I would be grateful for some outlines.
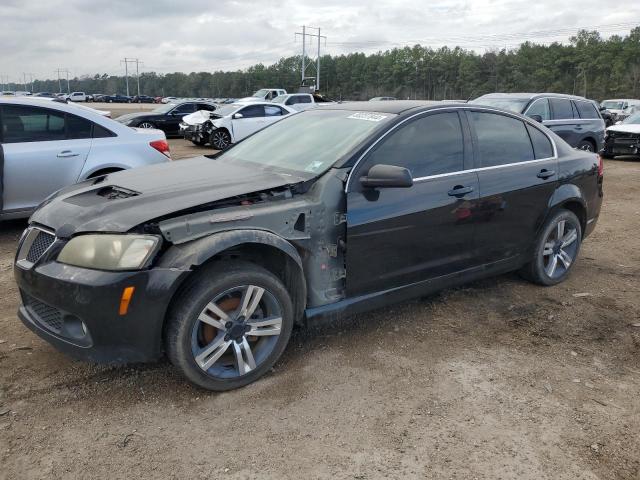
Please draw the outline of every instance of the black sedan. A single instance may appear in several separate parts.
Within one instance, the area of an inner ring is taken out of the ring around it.
[[[269,371],[285,349],[295,323],[311,325],[322,318],[333,319],[421,296],[441,289],[515,270],[539,285],[552,286],[568,278],[578,260],[581,243],[595,228],[603,199],[603,163],[597,154],[574,149],[546,127],[522,115],[477,105],[397,101],[336,104],[291,115],[249,137],[218,155],[124,171],[69,187],[48,198],[33,215],[19,245],[14,272],[23,302],[18,314],[26,326],[64,352],[95,362],[134,362],[156,360],[164,354],[193,383],[212,390],[226,390],[246,385]],[[588,276],[590,265],[585,264],[574,274]],[[386,310],[392,323],[397,312]],[[531,294],[544,297],[543,290]]]
[[[155,103],[155,97],[154,97],[147,95],[137,95],[132,98],[133,103]]]
[[[103,95],[101,101],[109,103],[132,103],[132,97],[124,95],[118,94],[114,94],[110,95]]]
[[[215,111],[216,107],[214,103],[188,101],[175,104],[164,104],[149,112],[139,112],[123,115],[115,119],[119,122],[131,127],[148,128],[153,128],[163,130],[167,136],[176,136],[180,134],[179,127],[181,121],[184,116],[199,110]]]

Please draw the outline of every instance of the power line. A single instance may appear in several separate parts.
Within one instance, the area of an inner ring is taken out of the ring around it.
[[[67,93],[70,94],[69,73],[70,73],[68,69],[67,68],[63,69],[59,68],[54,72],[56,72],[58,76],[58,80],[59,92],[62,92],[61,83],[61,76],[60,78],[61,73],[62,73],[66,74],[67,88]]]

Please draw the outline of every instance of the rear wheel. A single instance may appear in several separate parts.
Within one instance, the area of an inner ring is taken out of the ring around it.
[[[210,143],[213,148],[217,150],[223,150],[229,147],[231,143],[231,139],[230,135],[228,131],[224,129],[217,129],[212,132],[210,138]]]
[[[532,261],[520,271],[526,278],[536,283],[547,286],[558,284],[566,279],[574,265],[580,250],[582,235],[582,228],[579,220],[573,212],[566,210],[559,210],[546,222],[539,235],[534,250]]]
[[[274,365],[287,345],[294,323],[292,302],[286,289],[280,280],[267,270],[255,264],[241,262],[225,263],[210,265],[190,279],[179,295],[178,300],[169,313],[165,339],[167,353],[170,360],[190,381],[206,389],[217,391],[223,391],[241,387],[258,379]]]
[[[596,147],[595,146],[593,142],[589,140],[582,140],[578,145],[578,149],[590,152],[595,152]]]

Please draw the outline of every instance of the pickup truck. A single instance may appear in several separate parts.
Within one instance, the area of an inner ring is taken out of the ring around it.
[[[87,96],[85,92],[73,92],[67,96],[66,99],[73,102],[86,102],[87,100]]]
[[[271,102],[285,105],[295,110],[300,111],[318,107],[318,105],[336,103],[325,98],[318,94],[300,93],[296,93],[294,94],[290,94],[280,95]]]
[[[253,93],[250,97],[246,97],[238,100],[238,102],[242,102],[244,103],[249,102],[253,102],[270,101],[281,95],[286,95],[287,91],[283,89],[271,88],[263,88]]]

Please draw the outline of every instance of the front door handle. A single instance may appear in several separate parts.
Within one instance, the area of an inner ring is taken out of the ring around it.
[[[460,198],[474,191],[473,187],[469,186],[456,185],[454,188],[448,191],[448,195]]]
[[[545,179],[549,178],[555,175],[555,172],[556,171],[543,169],[537,175],[538,178]]]
[[[74,153],[68,149],[57,154],[57,157],[60,158],[67,158],[79,156],[79,154],[78,153]]]

